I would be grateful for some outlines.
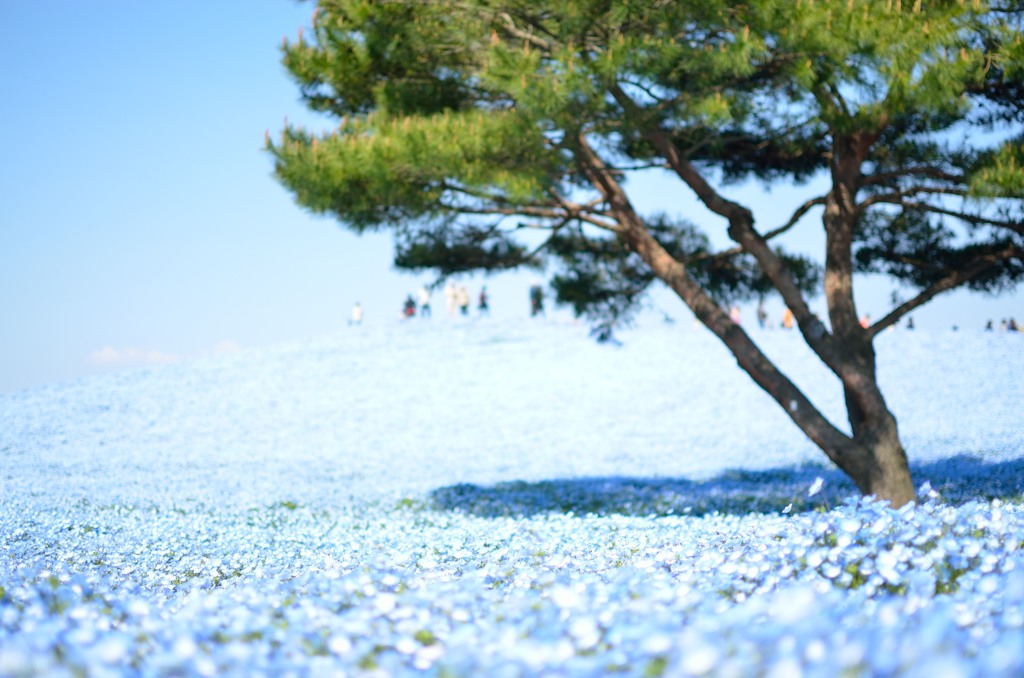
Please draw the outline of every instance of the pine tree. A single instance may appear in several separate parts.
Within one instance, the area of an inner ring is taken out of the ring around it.
[[[284,42],[283,59],[309,107],[339,120],[331,134],[314,135],[290,126],[268,145],[279,180],[311,211],[332,215],[355,232],[386,227],[396,234],[398,265],[447,273],[474,269],[497,270],[553,261],[561,264],[553,284],[560,300],[600,324],[627,319],[655,279],[671,288],[794,422],[864,492],[903,506],[916,496],[896,422],[878,385],[873,339],[939,293],[964,286],[985,291],[1007,290],[1024,277],[1024,51],[1020,34],[1024,11],[1017,2],[890,0],[698,0],[670,3],[629,0],[436,0],[320,0],[312,20],[312,36]],[[830,422],[723,310],[726,303],[775,292],[794,315],[803,338],[845,390],[849,429]],[[628,177],[643,168],[666,168],[716,216],[698,225],[638,213],[630,200]],[[801,183],[814,176],[828,176],[828,190],[797,205],[790,220],[769,230],[758,228],[750,207],[725,197],[729,183],[755,177],[767,183]],[[868,328],[860,326],[853,286],[854,272],[884,272],[918,291]],[[788,255],[771,243],[811,210],[821,210],[826,243],[823,265]],[[522,228],[541,229],[549,234],[542,247],[529,251],[517,236]],[[716,253],[703,230],[723,228],[736,246]],[[825,293],[827,320],[812,314],[807,300],[816,290]]]

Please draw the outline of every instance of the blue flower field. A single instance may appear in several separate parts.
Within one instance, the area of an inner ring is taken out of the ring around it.
[[[583,325],[547,320],[438,319],[349,328],[303,342],[0,394],[0,676],[900,676],[1024,676],[1024,334],[894,330],[877,339],[880,376],[920,485],[920,503],[898,511],[859,496],[708,333],[686,325],[643,325],[621,333],[622,347],[594,343]],[[836,423],[844,423],[841,389],[793,332],[754,330],[755,339]]]

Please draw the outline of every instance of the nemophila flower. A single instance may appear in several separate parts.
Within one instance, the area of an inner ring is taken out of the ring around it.
[[[810,497],[812,497],[820,492],[824,484],[824,480],[820,477],[817,477],[808,489],[807,494]]]
[[[972,414],[1024,395],[1021,384],[1005,383],[1001,394],[968,387],[967,432],[913,414],[934,406],[880,346],[880,367],[890,380],[920,477],[937,474],[921,488],[918,506],[900,512],[857,495],[787,434],[789,423],[759,424],[751,443],[712,407],[666,417],[671,401],[632,398],[641,430],[616,421],[592,436],[611,382],[638,394],[697,383],[741,395],[744,385],[690,362],[659,371],[655,384],[621,381],[638,360],[679,351],[671,341],[603,354],[554,352],[574,329],[482,328],[463,337],[461,358],[488,370],[486,381],[445,360],[441,335],[397,338],[406,361],[400,374],[377,344],[348,345],[344,336],[236,357],[230,367],[214,360],[147,373],[109,376],[25,396],[0,396],[0,414],[15,432],[0,531],[0,675],[329,675],[333,673],[371,675],[923,675],[943,669],[971,676],[1015,676],[1024,671],[1024,515],[1010,471],[1020,469],[1021,432],[972,424]],[[931,379],[950,378],[952,355],[910,343],[898,349]],[[324,377],[324,368],[355,356],[372,366],[375,377],[355,384]],[[409,382],[430,384],[437,397],[409,398],[401,427],[386,402]],[[67,401],[115,403],[100,432]],[[162,424],[152,428],[129,415],[141,408],[159,410]],[[66,450],[38,422],[59,424],[73,449]],[[762,421],[757,399],[734,395],[756,423]],[[560,375],[557,399],[536,388],[553,374]],[[234,402],[232,434],[220,428],[228,401]],[[46,475],[76,463],[90,473]],[[800,360],[793,356],[794,377],[812,377]],[[971,462],[959,453],[969,444],[984,454]],[[730,456],[755,444],[765,457]],[[284,417],[268,396],[293,403]],[[451,407],[469,408],[477,417],[454,416]],[[693,454],[664,453],[685,443]],[[427,377],[446,367],[444,383]],[[680,424],[695,437],[679,442]],[[573,401],[586,417],[559,405]]]

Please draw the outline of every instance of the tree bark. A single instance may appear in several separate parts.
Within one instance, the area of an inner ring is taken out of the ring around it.
[[[825,294],[833,338],[844,357],[842,369],[837,373],[843,386],[848,418],[856,452],[847,472],[863,493],[887,500],[898,507],[915,500],[915,495],[907,458],[899,438],[896,419],[889,409],[877,381],[876,356],[872,340],[875,335],[870,328],[861,327],[853,293],[853,237],[859,215],[856,200],[861,166],[874,137],[863,134],[835,138],[832,165],[832,189],[826,200],[823,221],[826,235]]]
[[[860,434],[855,437],[856,452],[849,467],[843,469],[854,481],[862,493],[886,500],[894,507],[899,507],[914,501],[916,497],[906,455],[899,438],[895,418],[887,412],[881,421],[861,426]]]

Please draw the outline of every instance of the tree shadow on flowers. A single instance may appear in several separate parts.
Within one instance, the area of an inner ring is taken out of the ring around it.
[[[809,510],[836,505],[856,489],[840,472],[817,467],[753,471],[729,470],[709,480],[693,480],[682,478],[594,477],[546,480],[534,482],[512,481],[489,485],[461,484],[440,488],[430,493],[429,505],[436,510],[453,510],[484,517],[527,517],[542,514],[571,513],[576,514],[648,516],[766,513]],[[820,489],[812,495],[808,492],[819,478],[823,479]]]
[[[430,492],[428,505],[435,510],[460,512],[483,517],[526,517],[544,514],[656,516],[682,515],[794,513],[829,509],[858,494],[852,482],[838,470],[816,466],[805,466],[762,470],[728,470],[706,481],[681,478],[595,477],[545,480],[536,482],[510,481],[489,485],[459,484],[440,488]],[[940,499],[957,504],[972,500],[1019,499],[1024,495],[1024,459],[989,461],[973,456],[962,455],[953,458],[911,466],[916,483],[925,489],[920,500],[929,500],[928,491],[937,492]]]
[[[983,455],[963,454],[918,465],[912,464],[912,471],[917,485],[928,482],[941,499],[949,503],[960,504],[972,501],[1009,500],[1018,502],[1024,500],[1024,458],[1006,458],[1010,454],[988,453]]]

